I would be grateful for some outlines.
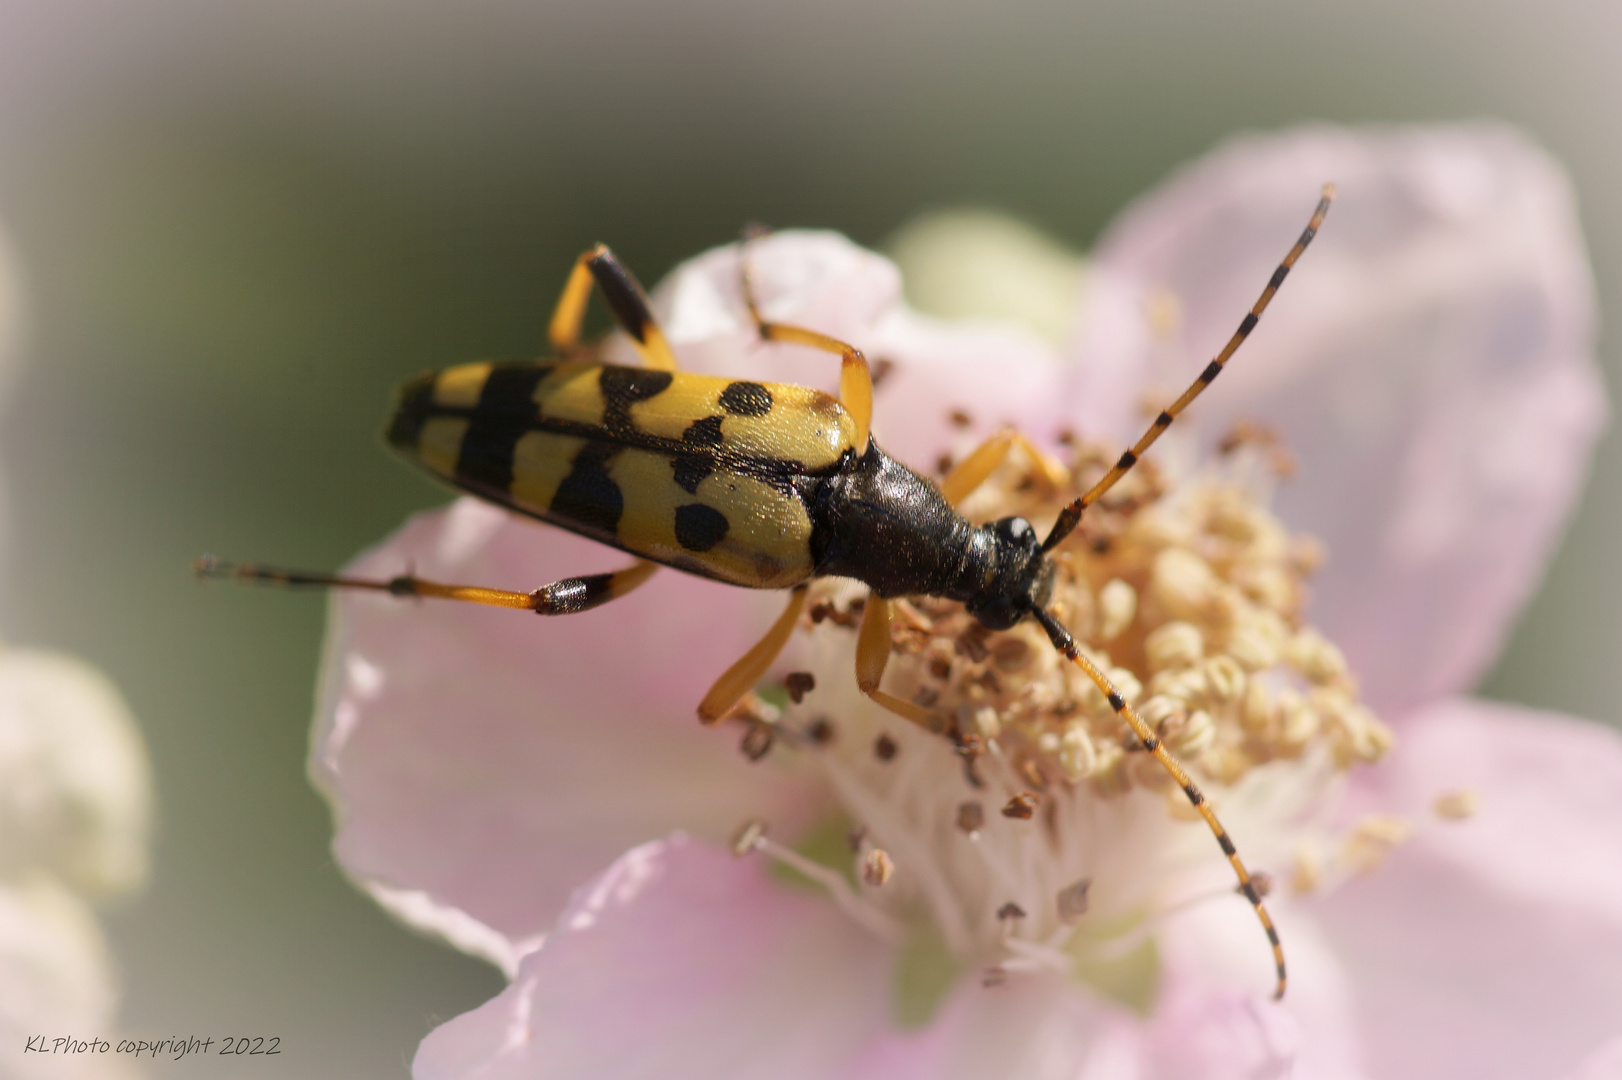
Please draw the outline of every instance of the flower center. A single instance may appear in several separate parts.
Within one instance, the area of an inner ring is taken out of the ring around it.
[[[1231,872],[1185,797],[1081,670],[1057,653],[1040,627],[1029,621],[992,634],[954,603],[927,598],[897,601],[886,689],[933,712],[945,736],[930,734],[868,701],[851,679],[855,630],[865,595],[860,586],[830,578],[812,586],[802,651],[805,669],[786,680],[792,701],[777,719],[758,709],[744,742],[762,754],[776,734],[805,745],[841,808],[843,825],[793,851],[750,835],[743,847],[762,846],[825,884],[866,925],[909,941],[902,954],[949,971],[976,969],[990,986],[1024,970],[1057,969],[1142,1008],[1154,992],[1154,928],[1192,903],[1233,893]],[[1230,818],[1228,827],[1250,858],[1291,859],[1300,837],[1292,833],[1337,771],[1378,757],[1392,744],[1389,730],[1360,703],[1340,650],[1304,622],[1305,580],[1323,557],[1313,541],[1292,537],[1263,505],[1271,446],[1241,439],[1219,462],[1174,487],[1147,461],[1104,498],[1058,551],[1051,610]],[[1010,516],[1050,521],[1077,491],[1045,491],[1017,461],[1008,463],[964,504],[971,521]],[[1077,478],[1099,473],[1109,458],[1095,447],[1080,447],[1071,471]]]

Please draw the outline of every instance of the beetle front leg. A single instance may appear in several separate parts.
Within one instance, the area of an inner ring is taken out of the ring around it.
[[[955,507],[991,475],[1015,446],[1020,446],[1031,460],[1036,474],[1053,491],[1062,490],[1070,481],[1069,471],[1060,463],[1051,459],[1014,428],[1003,428],[988,438],[967,457],[953,467],[940,484],[942,495]]]
[[[890,619],[890,602],[872,593],[867,601],[858,635],[856,658],[856,676],[859,689],[875,702],[892,712],[932,732],[939,732],[942,726],[933,714],[919,706],[879,689],[891,650]]]

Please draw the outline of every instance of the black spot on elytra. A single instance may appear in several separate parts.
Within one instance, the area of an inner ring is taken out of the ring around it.
[[[679,455],[672,460],[674,482],[689,494],[695,494],[699,485],[714,471],[715,463],[712,458],[695,455]]]
[[[422,427],[433,410],[432,399],[435,375],[425,373],[402,386],[399,391],[397,404],[386,435],[387,440],[391,445],[408,454],[415,454],[418,449]]]
[[[698,453],[677,455],[672,461],[675,482],[690,494],[695,494],[699,484],[715,470],[715,460],[710,451],[721,444],[722,438],[721,425],[724,417],[718,415],[700,419],[689,425],[682,435],[683,446],[694,448]]]
[[[560,484],[549,508],[552,513],[610,537],[615,533],[624,507],[623,493],[607,472],[608,463],[621,448],[611,443],[592,441],[585,444],[575,455],[570,472]]]
[[[682,441],[685,446],[705,449],[717,447],[723,442],[721,427],[724,417],[718,415],[703,418],[692,423],[683,431]]]
[[[690,551],[701,552],[708,551],[721,541],[728,531],[729,523],[722,513],[709,506],[699,503],[681,505],[675,512],[675,536],[682,547]]]
[[[600,370],[598,380],[604,403],[603,426],[611,431],[625,431],[634,429],[628,412],[633,404],[653,397],[667,389],[673,380],[673,373],[663,370],[605,365]]]
[[[728,413],[744,416],[763,416],[771,410],[773,403],[771,392],[764,386],[758,383],[746,381],[737,381],[728,385],[719,398],[719,403]]]
[[[461,442],[455,478],[458,483],[473,490],[506,495],[511,487],[514,452],[517,440],[535,427],[540,413],[534,393],[541,380],[551,371],[551,367],[515,364],[494,366],[482,387],[477,403],[471,412],[469,427]]]

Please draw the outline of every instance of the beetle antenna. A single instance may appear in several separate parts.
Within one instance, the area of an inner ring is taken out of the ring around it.
[[[1238,878],[1238,891],[1251,903],[1265,932],[1273,953],[1276,972],[1275,1000],[1283,997],[1287,983],[1285,959],[1277,930],[1262,900],[1261,890],[1241,859],[1232,840],[1200,790],[1180,763],[1168,752],[1159,738],[1123,697],[1103,672],[1078,646],[1070,633],[1055,617],[1040,606],[1033,605],[1030,612],[1042,626],[1056,649],[1080,667],[1104,696],[1115,713],[1124,720],[1144,746],[1179,785],[1190,803],[1206,822]]]
[[[1132,469],[1142,455],[1187,407],[1217,376],[1254,328],[1293,266],[1317,233],[1335,196],[1335,186],[1331,183],[1325,185],[1314,213],[1295,244],[1275,270],[1264,290],[1220,353],[1212,360],[1176,401],[1162,411],[1136,443],[1122,454],[1117,463],[1087,492],[1062,511],[1042,546],[1043,551],[1050,551],[1067,537],[1079,522],[1084,510],[1098,500]]]
[[[290,588],[320,588],[333,589],[348,588],[387,592],[391,591],[390,582],[349,578],[326,573],[295,570],[249,563],[223,561],[210,554],[206,554],[193,561],[191,568],[194,575],[199,581],[229,580],[241,583],[255,583]]]

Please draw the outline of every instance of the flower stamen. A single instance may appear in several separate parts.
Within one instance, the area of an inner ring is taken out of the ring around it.
[[[1172,486],[1152,462],[1142,463],[1092,510],[1063,549],[1053,552],[1054,582],[1047,611],[994,635],[954,602],[914,596],[894,623],[887,679],[898,697],[918,703],[936,719],[931,729],[901,727],[848,684],[858,607],[845,582],[817,582],[808,601],[806,666],[819,693],[814,720],[796,723],[793,703],[780,729],[798,733],[849,819],[864,823],[867,840],[845,882],[863,903],[904,927],[925,919],[961,970],[1062,971],[1102,986],[1100,964],[1154,965],[1153,938],[1171,916],[1236,890],[1186,880],[1209,859],[1182,841],[1182,821],[1201,820],[1213,831],[1240,882],[1237,890],[1258,912],[1281,970],[1281,948],[1261,901],[1273,879],[1247,869],[1202,791],[1280,784],[1317,792],[1336,770],[1378,758],[1391,741],[1387,729],[1360,703],[1340,650],[1304,622],[1303,547],[1231,475],[1244,472],[1250,451],[1241,446],[1206,473]],[[1052,516],[1071,493],[1024,482],[1020,462],[1001,465],[964,504],[971,519]],[[1073,472],[1079,483],[1105,456],[1077,442]],[[1281,815],[1275,825],[1292,831],[1287,851],[1318,826]]]

